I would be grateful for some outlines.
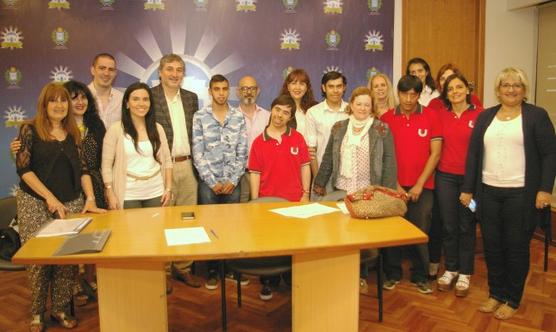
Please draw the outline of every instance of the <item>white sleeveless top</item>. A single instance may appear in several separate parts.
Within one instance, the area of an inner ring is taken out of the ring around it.
[[[160,196],[164,193],[164,186],[163,177],[160,164],[153,158],[153,149],[150,141],[139,141],[138,145],[140,153],[136,151],[132,139],[127,135],[124,136],[124,151],[126,155],[127,163],[127,174],[140,177],[146,177],[153,176],[145,180],[139,180],[126,175],[126,190],[124,200],[144,200],[154,198]]]
[[[482,176],[483,183],[491,186],[508,188],[517,187],[523,187],[525,183],[525,155],[523,138],[522,117],[520,114],[518,117],[508,121],[500,121],[495,117],[485,132],[484,141],[484,152]]]

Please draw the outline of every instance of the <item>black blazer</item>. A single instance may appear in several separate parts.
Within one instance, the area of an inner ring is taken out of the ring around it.
[[[536,195],[538,191],[552,192],[556,173],[556,137],[553,125],[545,109],[526,103],[522,103],[522,122],[525,157],[525,187],[524,198],[523,225],[525,229],[533,229],[539,224],[546,209],[539,210],[535,208]],[[466,171],[463,185],[460,191],[474,194],[474,198],[477,203],[477,218],[481,220],[481,211],[482,177],[484,146],[484,134],[502,105],[497,105],[482,112],[477,119],[470,141],[466,163]]]
[[[162,85],[160,84],[151,89],[153,100],[153,104],[155,112],[155,119],[163,128],[167,138],[170,151],[172,151],[173,141],[173,130],[168,106]],[[180,89],[180,94],[184,111],[189,143],[192,147],[192,130],[193,115],[198,109],[198,98],[196,94],[187,90]]]

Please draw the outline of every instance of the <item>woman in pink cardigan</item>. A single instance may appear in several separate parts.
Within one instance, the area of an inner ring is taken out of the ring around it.
[[[109,209],[121,209],[162,206],[166,206],[171,201],[172,167],[172,161],[166,137],[162,127],[155,122],[151,93],[149,87],[143,83],[134,83],[127,88],[124,94],[122,106],[122,120],[113,124],[108,130],[104,139],[102,158],[102,174],[105,186],[107,202]]]

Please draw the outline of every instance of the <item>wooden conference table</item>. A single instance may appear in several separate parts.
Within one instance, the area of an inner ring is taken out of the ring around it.
[[[368,220],[353,219],[339,212],[303,219],[289,218],[270,212],[269,209],[294,205],[294,203],[245,204],[185,206],[112,211],[104,215],[96,215],[83,232],[109,228],[113,231],[102,253],[56,257],[52,255],[62,242],[63,238],[34,238],[27,242],[12,259],[16,264],[74,264],[79,263],[96,264],[97,272],[99,313],[101,331],[167,331],[168,327],[164,266],[166,262],[181,260],[203,260],[292,255],[292,322],[294,331],[357,331],[359,306],[359,250],[363,248],[376,248],[427,242],[427,236],[401,217]],[[166,246],[164,229],[203,226],[211,239],[211,243],[175,246]],[[180,214],[185,211],[195,211],[196,220],[181,221]]]

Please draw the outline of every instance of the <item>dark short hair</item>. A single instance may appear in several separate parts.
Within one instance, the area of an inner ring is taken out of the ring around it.
[[[93,59],[92,66],[94,67],[96,64],[99,58],[104,57],[110,58],[112,60],[116,63],[116,60],[113,55],[112,55],[108,53],[100,53],[96,55],[95,56]]]
[[[229,82],[227,78],[220,74],[217,74],[212,76],[209,82],[209,89],[212,88],[213,84],[215,83],[222,82],[226,82],[228,85],[229,87]]]
[[[470,87],[468,82],[466,78],[459,72],[458,72],[449,76],[444,83],[443,89],[441,92],[441,98],[445,105],[449,108],[451,108],[451,103],[448,98],[447,93],[448,95],[448,86],[451,81],[455,79],[460,79],[469,90],[470,93],[466,95],[466,102],[471,105],[471,96],[472,88]]]
[[[336,71],[329,71],[322,76],[321,83],[322,85],[326,85],[327,82],[331,80],[335,80],[341,78],[344,85],[347,85],[347,80],[345,76],[341,73]],[[324,91],[321,86],[322,97],[326,97],[326,95]]]
[[[290,106],[291,110],[291,115],[290,119],[294,119],[295,117],[296,108],[296,104],[293,98],[288,94],[282,94],[274,99],[271,104],[271,109],[275,107],[274,106],[278,105],[285,106]]]
[[[413,89],[416,92],[420,94],[421,93],[423,89],[423,85],[421,81],[418,77],[411,75],[406,75],[402,77],[401,77],[399,81],[398,80],[397,88],[398,92],[405,92],[409,91]]]

